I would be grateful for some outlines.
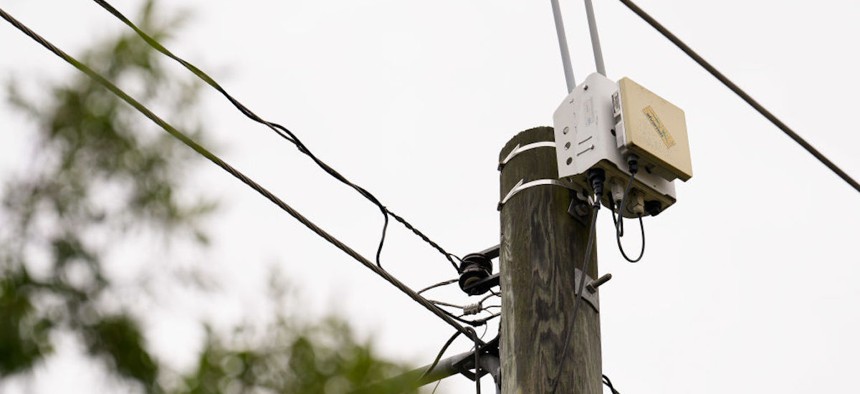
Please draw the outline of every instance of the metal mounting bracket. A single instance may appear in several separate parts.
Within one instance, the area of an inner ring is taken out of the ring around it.
[[[589,225],[589,215],[591,212],[590,205],[588,201],[580,198],[581,193],[570,191],[570,203],[568,209],[568,214],[583,225]]]
[[[599,293],[596,288],[594,292],[588,289],[588,285],[595,281],[587,275],[583,275],[581,270],[575,268],[574,294],[580,287],[580,282],[584,276],[586,281],[583,287],[583,293],[581,298],[585,301],[593,308],[595,312],[599,313]]]

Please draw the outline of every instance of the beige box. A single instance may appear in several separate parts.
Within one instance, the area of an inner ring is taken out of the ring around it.
[[[684,111],[628,78],[618,80],[619,92],[613,96],[613,113],[618,131],[617,136],[618,147],[640,157],[640,167],[651,173],[655,173],[669,180],[678,178],[685,182],[692,177],[692,167]]]

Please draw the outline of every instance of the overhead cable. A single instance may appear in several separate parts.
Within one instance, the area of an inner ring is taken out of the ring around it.
[[[396,287],[411,298],[460,332],[472,338],[468,331],[440,309],[418,294],[406,285],[312,222],[268,190],[245,175],[161,118],[96,71],[66,53],[33,31],[0,8],[0,16],[22,32],[65,61],[104,87],[158,125],[168,133],[266,198],[293,217],[309,229]]]
[[[453,259],[460,259],[455,255],[448,252],[437,243],[431,239],[403,218],[386,207],[372,194],[364,188],[353,183],[315,155],[310,150],[294,133],[282,125],[265,120],[257,115],[232,96],[215,80],[196,66],[176,55],[151,36],[145,32],[123,14],[105,0],[93,0],[99,5],[137,33],[139,37],[154,49],[179,63],[203,81],[219,92],[247,117],[266,126],[284,139],[294,144],[300,152],[308,156],[322,169],[331,176],[355,190],[361,195],[378,207],[384,216],[384,221],[382,233],[376,256],[376,263],[381,267],[380,256],[386,235],[389,215],[439,252],[457,269],[457,264]]]
[[[805,140],[778,118],[765,108],[687,45],[665,27],[630,0],[618,0],[626,6],[665,37],[727,87],[793,140],[856,190],[860,193],[860,184]]]

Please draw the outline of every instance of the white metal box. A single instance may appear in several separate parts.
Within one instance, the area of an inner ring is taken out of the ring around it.
[[[637,120],[633,117],[625,117],[624,109],[640,104],[639,96],[627,95],[632,99],[626,107],[623,102],[624,95],[620,93],[619,85],[597,73],[590,75],[567,96],[553,115],[557,162],[560,178],[569,180],[586,195],[591,195],[591,188],[586,179],[586,172],[592,168],[604,169],[608,193],[604,193],[603,204],[608,206],[610,197],[620,202],[618,190],[623,190],[630,176],[624,155],[628,150],[637,154],[641,151],[651,153],[637,144],[633,150],[627,145],[627,141],[634,141],[645,146],[636,133],[643,131],[637,126],[623,128],[633,131],[633,138],[621,137],[618,127],[628,118],[633,126]],[[675,203],[675,187],[671,180],[691,173],[665,171],[655,168],[645,167],[636,174],[633,188],[645,202],[658,202],[662,211]],[[684,128],[683,141],[679,135],[675,141],[676,145],[683,143],[686,149],[686,132]],[[658,161],[649,155],[642,164],[649,166]],[[659,117],[663,120],[663,107],[658,105]],[[631,212],[622,210],[624,216],[631,217],[636,216]],[[613,103],[613,95],[618,96],[617,105]],[[675,123],[670,123],[667,127],[675,128]],[[670,158],[668,163],[677,163]],[[687,163],[689,163],[689,154],[687,150]],[[620,112],[624,114],[615,119]],[[622,85],[628,84],[622,79]]]

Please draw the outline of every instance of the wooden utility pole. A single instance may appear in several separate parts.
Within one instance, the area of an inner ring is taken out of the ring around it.
[[[602,394],[601,352],[599,315],[594,306],[582,299],[567,349],[567,356],[563,355],[565,335],[571,321],[576,289],[575,268],[582,268],[592,211],[587,204],[578,210],[585,215],[580,217],[568,213],[572,196],[569,190],[557,185],[539,185],[522,190],[501,207],[500,278],[502,297],[502,315],[500,352],[503,394],[551,393],[554,376],[559,376],[556,394]],[[501,199],[522,180],[525,184],[537,180],[558,180],[555,153],[550,146],[522,151],[501,168]],[[501,152],[500,160],[507,158],[514,149],[538,142],[553,141],[553,128],[541,127],[521,132],[508,142]],[[587,281],[596,278],[596,252],[592,251]],[[589,297],[596,298],[596,292]]]

